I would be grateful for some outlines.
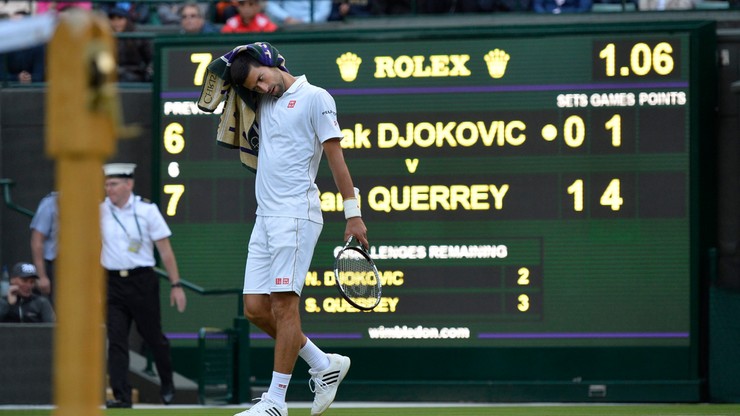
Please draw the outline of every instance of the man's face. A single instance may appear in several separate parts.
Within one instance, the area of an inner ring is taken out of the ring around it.
[[[23,277],[25,278],[18,277],[14,277],[10,279],[10,284],[18,287],[16,295],[23,297],[27,297],[31,296],[34,287],[36,283],[36,277]]]
[[[187,6],[182,9],[181,14],[181,26],[184,31],[188,33],[199,33],[204,24],[204,20],[198,8],[193,6]]]
[[[114,32],[119,33],[124,32],[127,24],[127,20],[125,17],[117,16],[111,16],[110,19],[111,26]]]
[[[265,66],[260,66],[258,67],[252,67],[243,85],[245,87],[252,91],[262,94],[274,96],[279,98],[285,93],[285,81],[282,75],[282,71],[277,68]]]
[[[105,182],[105,190],[106,194],[114,205],[121,207],[127,202],[131,194],[133,187],[133,179],[123,178],[107,178]]]
[[[258,0],[242,0],[238,2],[238,12],[245,24],[248,24],[256,14],[260,12],[260,6]]]

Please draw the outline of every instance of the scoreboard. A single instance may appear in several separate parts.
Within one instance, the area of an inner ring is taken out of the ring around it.
[[[693,364],[686,377],[695,377],[700,315],[700,256],[707,243],[705,202],[712,199],[711,187],[702,185],[710,165],[702,159],[713,138],[707,118],[713,95],[714,26],[706,22],[582,26],[369,31],[156,39],[158,74],[155,86],[155,183],[162,212],[173,230],[172,243],[185,278],[209,289],[241,288],[248,241],[254,218],[254,174],[240,166],[238,152],[215,145],[219,115],[200,112],[196,105],[207,64],[239,44],[267,40],[280,50],[290,71],[327,90],[336,100],[345,157],[357,188],[371,246],[384,285],[382,302],[373,312],[360,312],[340,298],[334,286],[333,255],[341,246],[345,224],[341,200],[324,160],[318,179],[325,224],[303,292],[301,306],[304,331],[326,347],[545,348],[560,347],[669,349]],[[170,331],[185,332],[234,318],[234,304],[199,306],[193,298],[195,312],[187,318],[166,319]],[[269,338],[255,329],[251,339],[254,346],[271,346]]]

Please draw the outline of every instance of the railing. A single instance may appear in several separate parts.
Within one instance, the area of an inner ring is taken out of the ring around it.
[[[0,179],[0,184],[3,188],[3,198],[6,206],[10,209],[32,218],[35,212],[20,206],[16,204],[12,201],[11,193],[10,191],[11,187],[15,185],[14,181],[10,179]]]

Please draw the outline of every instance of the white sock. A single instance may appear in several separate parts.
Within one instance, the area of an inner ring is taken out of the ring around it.
[[[286,402],[285,398],[290,381],[291,377],[291,374],[286,374],[280,373],[273,371],[271,383],[267,393],[267,397],[275,402],[280,405],[284,406]]]
[[[307,342],[299,351],[299,356],[306,361],[307,364],[315,371],[322,371],[329,367],[330,361],[327,355],[320,349],[309,339],[307,337]]]

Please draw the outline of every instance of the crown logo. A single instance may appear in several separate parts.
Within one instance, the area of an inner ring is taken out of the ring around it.
[[[495,49],[488,52],[484,57],[487,64],[489,74],[492,78],[497,79],[502,78],[505,73],[507,64],[511,56],[503,50]]]
[[[362,59],[358,55],[348,52],[343,54],[336,60],[340,73],[342,79],[347,82],[351,82],[355,80],[357,76]]]

